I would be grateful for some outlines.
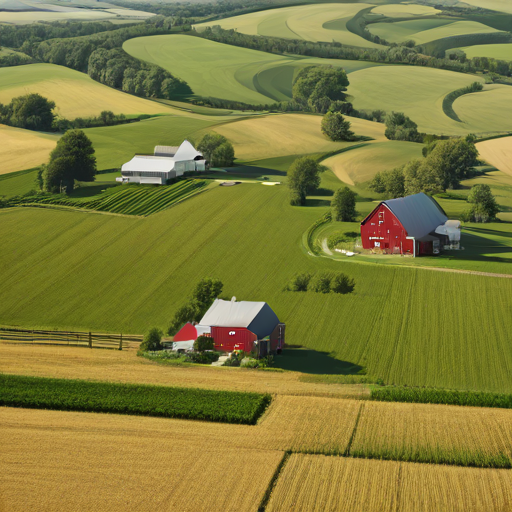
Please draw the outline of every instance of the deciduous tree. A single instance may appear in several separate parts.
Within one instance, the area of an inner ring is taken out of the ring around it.
[[[332,200],[331,204],[333,211],[333,218],[335,221],[348,222],[353,222],[355,219],[357,214],[356,209],[356,194],[347,187],[342,187],[336,191]]]
[[[339,112],[328,112],[323,117],[321,126],[322,132],[326,135],[333,141],[349,141],[354,139],[354,134],[350,129],[351,123],[343,117],[343,115]]]
[[[288,178],[288,184],[291,193],[290,202],[293,205],[304,205],[306,201],[306,196],[320,186],[320,175],[323,170],[316,160],[310,157],[306,156],[295,160],[288,170],[287,174]]]

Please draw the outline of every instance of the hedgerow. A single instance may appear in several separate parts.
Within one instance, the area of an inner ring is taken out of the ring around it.
[[[396,402],[423,403],[482,407],[501,408],[512,408],[512,395],[508,394],[503,394],[483,392],[463,391],[428,388],[406,387],[384,387],[371,390],[371,400]]]
[[[10,375],[0,375],[0,406],[122,414],[189,419],[218,422],[245,424],[254,424],[269,404],[271,399],[270,395],[265,394],[142,385],[33,377]]]

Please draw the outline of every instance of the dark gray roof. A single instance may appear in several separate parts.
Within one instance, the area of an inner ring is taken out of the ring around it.
[[[249,329],[261,339],[271,334],[275,327],[279,324],[279,320],[271,308],[264,302],[226,301],[217,298],[198,324],[202,325],[224,327],[243,327]]]
[[[445,213],[435,200],[423,193],[419,193],[411,196],[389,200],[383,202],[393,213],[401,223],[410,237],[419,238],[423,237],[434,231],[440,225],[444,224],[448,219]]]

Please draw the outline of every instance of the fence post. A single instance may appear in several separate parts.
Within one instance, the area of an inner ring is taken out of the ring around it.
[[[92,348],[92,335],[90,331],[89,334],[89,340],[88,345],[89,343],[89,348],[93,349]]]
[[[119,350],[122,350],[123,348],[123,343],[122,332],[120,335]]]

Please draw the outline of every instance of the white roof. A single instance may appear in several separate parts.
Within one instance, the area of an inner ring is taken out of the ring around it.
[[[176,153],[179,147],[177,146],[170,146],[157,145],[154,149],[154,155],[157,156],[174,156]]]
[[[175,154],[173,158],[176,161],[183,161],[194,160],[197,156],[203,157],[202,153],[198,152],[194,147],[189,141],[185,140],[179,147]]]
[[[169,157],[146,156],[136,155],[128,162],[124,164],[121,169],[122,172],[128,171],[147,172],[153,172],[157,171],[162,172],[168,172],[174,169],[175,162],[173,158]]]

